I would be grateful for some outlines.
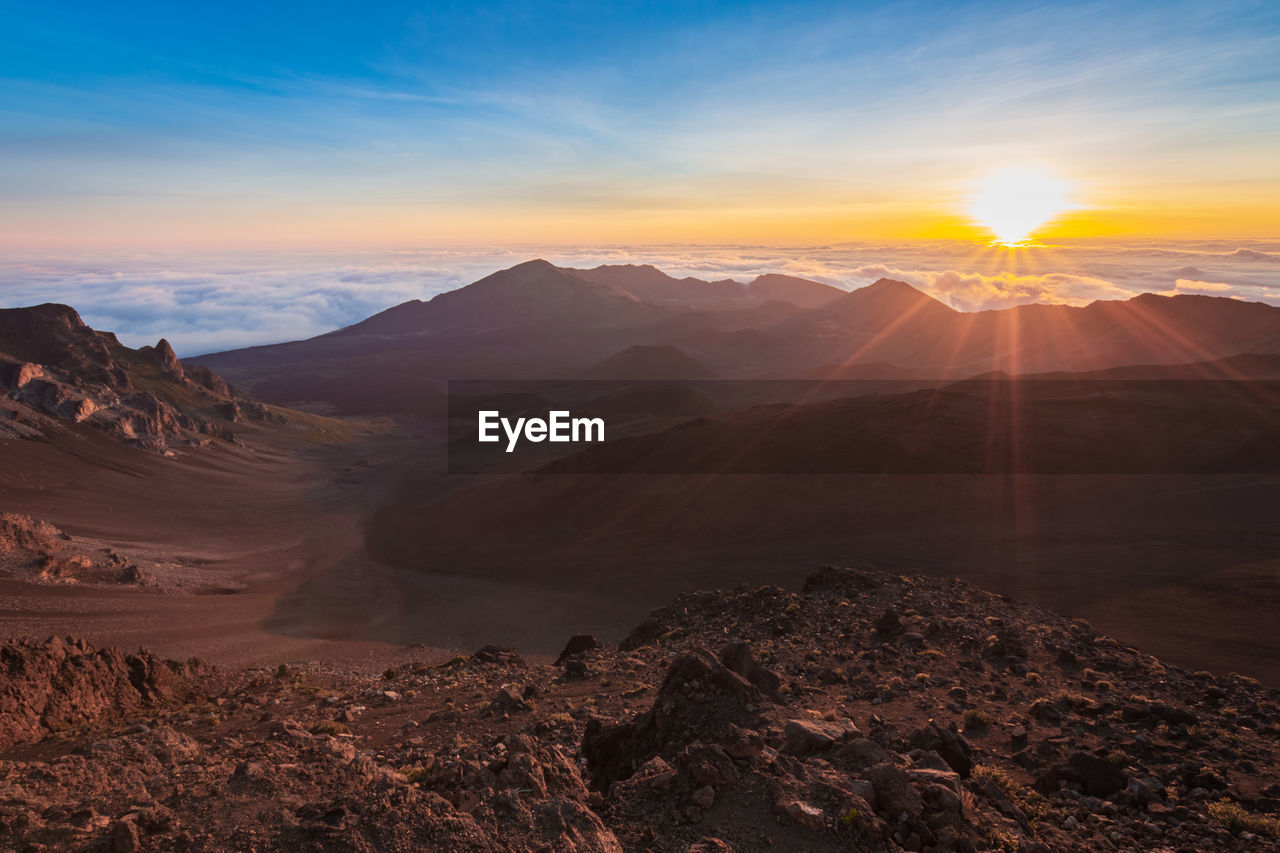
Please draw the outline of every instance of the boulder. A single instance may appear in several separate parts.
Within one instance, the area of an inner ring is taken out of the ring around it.
[[[843,742],[859,735],[859,731],[852,721],[844,718],[836,721],[795,719],[787,721],[785,725],[782,752],[797,756],[803,756],[828,750]]]

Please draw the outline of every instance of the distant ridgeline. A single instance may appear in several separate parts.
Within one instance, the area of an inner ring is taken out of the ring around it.
[[[305,402],[355,414],[433,413],[453,380],[800,380],[960,380],[994,372],[1020,376],[1060,371],[1087,372],[1127,368],[1126,378],[1260,379],[1280,377],[1280,307],[1222,297],[1150,294],[1080,306],[1033,304],[992,311],[960,312],[903,282],[885,278],[852,291],[795,277],[765,274],[747,282],[674,278],[651,266],[621,265],[572,270],[534,259],[426,301],[410,300],[353,325],[311,339],[200,356],[200,361],[264,399],[283,404]]]

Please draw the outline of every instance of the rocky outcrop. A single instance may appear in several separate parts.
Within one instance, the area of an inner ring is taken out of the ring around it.
[[[558,664],[540,664],[495,645],[435,666],[410,649],[377,677],[311,663],[242,672],[209,701],[183,705],[166,685],[184,678],[159,664],[112,653],[19,644],[33,695],[68,695],[91,707],[134,708],[127,725],[74,721],[31,753],[11,750],[0,763],[0,833],[19,849],[119,849],[532,850],[673,853],[776,850],[968,853],[972,851],[1273,850],[1280,844],[1280,694],[1244,677],[1183,672],[1072,621],[949,580],[830,568],[811,577],[800,594],[772,587],[690,594],[656,611],[620,645],[578,640]],[[70,667],[93,677],[52,676]],[[47,730],[26,724],[32,738]]]
[[[94,583],[151,586],[154,580],[140,566],[113,550],[76,539],[48,523],[22,514],[0,513],[0,575],[8,575],[27,580],[60,584]]]
[[[143,346],[137,352],[150,358],[167,378],[175,382],[183,382],[185,378],[184,370],[170,344],[166,339],[161,338],[155,347]]]
[[[38,438],[65,424],[85,424],[126,443],[152,451],[166,452],[172,447],[208,444],[213,439],[235,441],[230,424],[244,420],[279,421],[283,418],[260,403],[241,398],[229,384],[204,367],[185,371],[168,341],[162,338],[155,346],[130,351],[112,335],[88,328],[73,309],[60,305],[43,305],[30,308],[0,310],[0,390],[8,392],[0,407],[0,438]]]
[[[185,664],[159,660],[143,650],[130,656],[113,649],[96,649],[79,639],[54,637],[44,641],[12,641],[0,645],[0,749],[16,744],[36,742],[52,733],[177,701],[188,702],[200,693],[202,683],[213,671],[196,660]]]

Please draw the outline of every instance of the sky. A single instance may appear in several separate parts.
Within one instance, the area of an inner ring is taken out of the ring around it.
[[[907,280],[963,311],[1037,302],[1076,304],[1144,292],[1195,292],[1280,303],[1280,2],[761,2],[296,3],[0,2],[0,306],[62,301],[134,345],[168,336],[182,355],[322,333],[409,298],[425,298],[534,256],[577,267],[604,262],[652,263],[674,274],[740,278],[779,270],[855,288],[886,274]]]
[[[1041,231],[1047,237],[1273,238],[1280,213],[1280,4],[1273,2],[859,2],[192,3],[0,2],[0,248],[12,250],[309,249],[690,242],[789,245],[884,239],[982,239],[985,232],[965,215],[966,200],[992,171],[1029,164],[1064,178],[1072,187],[1071,207]]]

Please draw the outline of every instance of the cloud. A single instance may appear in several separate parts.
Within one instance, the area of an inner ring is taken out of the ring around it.
[[[1231,291],[1233,287],[1229,283],[1198,280],[1191,280],[1179,278],[1175,283],[1174,291],[1185,292],[1214,293],[1223,293]]]
[[[1280,263],[1280,253],[1275,253],[1263,252],[1247,248],[1238,248],[1233,251],[1226,254],[1226,257],[1234,259],[1240,259],[1273,263]]]
[[[1065,273],[1050,273],[1039,275],[1019,275],[1007,272],[991,275],[949,269],[941,271],[906,270],[879,265],[869,265],[852,270],[854,274],[869,281],[884,277],[904,281],[917,287],[942,302],[962,311],[991,310],[1032,303],[1082,305],[1101,299],[1127,299],[1135,294],[1101,278]]]
[[[1213,243],[1120,245],[1073,244],[1010,252],[990,250],[967,243],[941,241],[925,243],[855,243],[802,247],[736,246],[636,246],[624,245],[408,250],[347,253],[287,253],[244,255],[123,255],[108,257],[8,257],[0,262],[0,306],[61,302],[75,306],[93,327],[117,332],[125,343],[136,347],[166,336],[182,355],[310,337],[353,323],[396,304],[460,287],[492,272],[538,256],[559,265],[587,268],[603,264],[651,264],[673,276],[744,281],[769,272],[818,280],[845,289],[862,287],[882,277],[904,280],[957,309],[971,311],[1034,303],[1081,305],[1099,299],[1126,299],[1139,293],[1198,293],[1280,303],[1280,284],[1275,278],[1273,244],[1257,244],[1257,250]],[[1178,257],[1185,266],[1170,272],[1167,258]]]

